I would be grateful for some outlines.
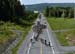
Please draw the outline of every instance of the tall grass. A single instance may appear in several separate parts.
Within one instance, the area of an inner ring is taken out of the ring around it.
[[[48,21],[51,26],[52,29],[54,30],[67,29],[75,29],[75,19],[71,18],[73,19],[69,18],[47,18]]]

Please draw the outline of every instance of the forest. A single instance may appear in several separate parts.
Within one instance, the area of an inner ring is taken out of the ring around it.
[[[25,6],[23,5],[21,5],[20,1],[16,0],[0,0],[0,20],[5,21],[16,22],[18,24],[22,23],[23,24],[22,20],[31,20],[28,18],[35,18],[37,14],[35,14],[31,11],[29,11],[29,12],[25,10]],[[31,14],[32,14],[32,15],[31,16]]]
[[[74,18],[74,8],[72,7],[46,7],[45,11],[43,12],[45,12],[45,16],[50,17],[59,17],[70,18]]]
[[[6,49],[16,40],[18,39],[16,38],[20,38],[19,42],[18,43],[15,47],[15,48],[14,47],[12,51],[16,51],[18,50],[16,49],[16,50],[14,49],[20,47],[19,46],[26,36],[31,27],[36,19],[38,14],[36,14],[32,11],[27,11],[26,12],[25,7],[23,4],[22,6],[19,0],[0,0],[0,54],[4,52],[5,52]],[[20,34],[23,30],[23,34],[21,36],[17,34],[19,31]],[[16,32],[17,30],[18,32]],[[15,54],[15,52],[13,53]]]

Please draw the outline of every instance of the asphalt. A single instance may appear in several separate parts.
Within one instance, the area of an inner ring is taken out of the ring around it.
[[[43,38],[42,39],[47,41],[48,44],[49,40],[49,39],[46,34],[47,34],[45,30],[42,34],[41,33],[38,41],[35,41],[34,45],[33,43],[31,47],[30,52],[29,54],[52,54],[52,52],[51,47],[50,47],[46,45],[44,44],[46,43],[41,43],[43,42],[39,39]]]
[[[49,41],[52,47],[51,46],[52,54],[62,54],[63,52],[64,51],[60,50],[60,44],[58,43],[58,39],[57,41],[55,34],[54,36],[54,32],[53,34],[52,31],[45,17],[43,15],[42,18],[45,23],[46,21],[47,28],[44,30],[47,32],[43,32],[47,34],[45,35],[46,37],[44,38],[49,38],[47,40]]]
[[[28,54],[29,49],[29,45],[31,45],[30,39],[33,37],[33,33],[35,33],[31,30],[33,29],[31,29],[28,34],[27,36],[19,48],[17,52],[17,54]],[[38,17],[37,20],[33,23],[36,23],[38,21]],[[34,26],[33,24],[32,28]]]
[[[17,54],[60,54],[62,52],[58,50],[61,50],[59,49],[57,44],[55,43],[57,43],[55,39],[54,41],[54,38],[48,24],[44,16],[42,15],[41,19],[37,18],[36,22],[40,20],[42,25],[43,24],[46,22],[45,26],[46,24],[47,26],[47,28],[43,30],[42,34],[40,34],[39,39],[41,39],[42,37],[42,39],[47,41],[47,44],[48,44],[49,41],[51,46],[46,45],[44,42],[43,44],[41,40],[36,41],[34,40],[33,39],[34,43],[30,42],[30,39],[34,37],[35,33],[31,30],[26,38],[22,44],[17,52]],[[33,34],[34,34],[34,35],[33,36]]]
[[[71,51],[72,50],[73,52],[72,47],[64,47],[60,46],[59,42],[56,37],[54,33],[54,31],[53,33],[46,19],[43,15],[43,14],[40,15],[42,16],[41,19],[39,19],[39,16],[37,19],[35,22],[35,23],[32,27],[36,24],[36,22],[40,20],[40,22],[42,23],[40,24],[44,24],[48,27],[45,29],[43,29],[43,31],[40,35],[38,39],[40,40],[37,41],[35,41],[34,36],[37,34],[31,29],[29,32],[29,33],[19,48],[19,51],[18,49],[17,54],[64,54],[64,52],[69,51]],[[33,42],[30,41],[30,39],[33,39]],[[45,40],[47,41],[45,45],[44,39]],[[48,44],[50,41],[50,47]],[[42,42],[41,40],[42,38],[43,40]],[[72,48],[71,49],[71,50],[68,49]]]

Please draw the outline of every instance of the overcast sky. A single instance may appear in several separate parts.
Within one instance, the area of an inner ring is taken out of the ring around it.
[[[45,3],[75,3],[75,0],[20,0],[21,2],[21,4],[26,4],[24,5],[32,4]]]

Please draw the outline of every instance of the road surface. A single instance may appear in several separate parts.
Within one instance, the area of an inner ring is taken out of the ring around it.
[[[60,49],[58,45],[60,45],[56,43],[58,42],[54,39],[56,37],[53,37],[52,31],[51,31],[47,22],[44,16],[41,14],[41,19],[37,18],[37,19],[35,23],[40,20],[40,23],[43,24],[47,25],[47,28],[43,30],[42,34],[40,34],[39,38],[41,38],[47,41],[47,44],[49,41],[51,46],[48,46],[41,42],[41,40],[36,41],[34,40],[35,43],[30,42],[30,39],[34,37],[35,33],[31,30],[28,35],[24,41],[21,45],[18,51],[17,50],[17,54],[61,54],[62,52],[61,53]]]
[[[40,40],[36,41],[34,40],[34,36],[37,34],[31,29],[28,35],[19,48],[19,51],[18,49],[17,54],[64,54],[64,52],[68,51],[66,52],[71,51],[73,50],[71,49],[70,51],[70,48],[73,48],[71,47],[64,47],[60,46],[60,45],[57,39],[56,38],[55,34],[54,34],[49,26],[49,25],[46,19],[43,15],[44,14],[41,14],[41,18],[38,17],[36,21],[35,20],[35,25],[37,21],[40,21],[41,24],[44,24],[48,27],[42,30],[44,31],[40,34],[39,39]],[[41,41],[41,39],[46,40],[46,45],[44,41]],[[30,39],[33,39],[33,42],[30,41]],[[48,45],[49,43],[50,41],[50,46]],[[33,26],[34,26],[34,25],[33,24]],[[75,49],[74,48],[74,50],[75,50]]]

